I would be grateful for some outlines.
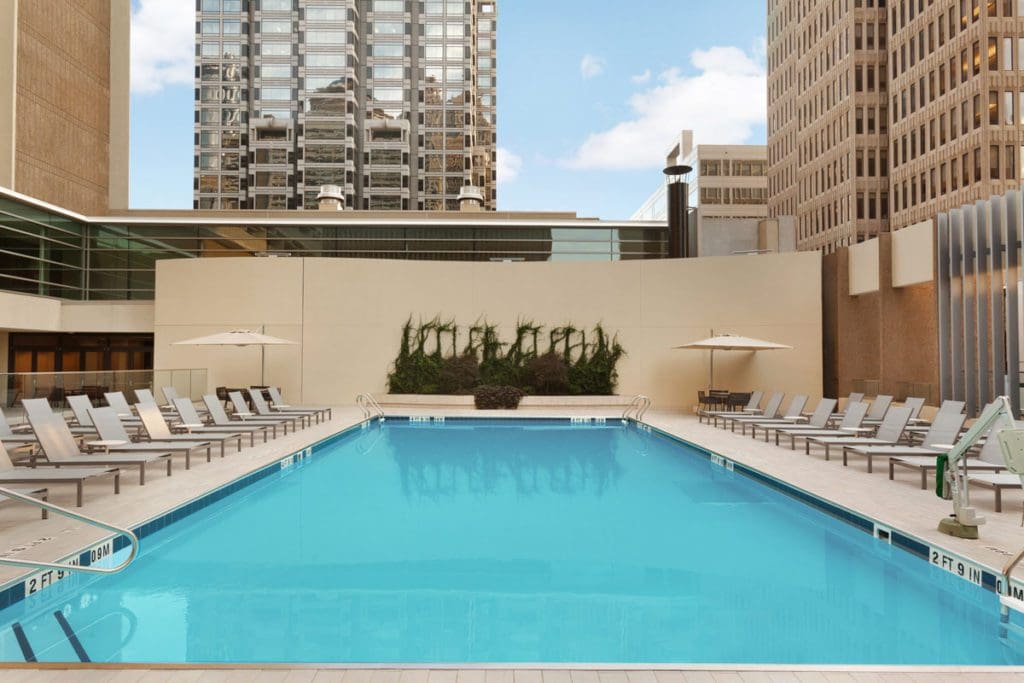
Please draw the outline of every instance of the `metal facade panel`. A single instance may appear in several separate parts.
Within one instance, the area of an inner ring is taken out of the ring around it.
[[[1020,321],[1018,284],[1021,276],[1020,267],[1020,248],[1024,227],[1024,203],[1021,191],[1015,190],[1006,193],[1005,198],[1007,219],[1005,260],[1006,266],[1005,282],[1006,290],[1006,320],[1007,362],[1010,388],[1009,397],[1016,414],[1020,416],[1021,406],[1019,385],[1020,367]]]
[[[950,221],[948,213],[938,214],[936,225],[936,294],[939,362],[940,398],[943,400],[952,398],[952,360],[950,316],[951,312],[950,289]]]
[[[962,261],[963,245],[963,212],[959,209],[955,209],[950,212],[950,275],[949,279],[950,289],[950,329],[951,399],[965,401],[964,368],[964,342],[963,265]]]
[[[993,397],[1007,393],[1007,377],[1005,323],[1005,277],[1006,271],[1004,263],[1004,235],[1006,223],[1006,200],[1000,196],[991,201],[990,218],[988,266],[989,276],[989,317],[991,329],[990,340],[990,356],[992,365],[993,387]]]
[[[975,333],[975,350],[977,365],[977,403],[976,408],[978,412],[992,400],[992,364],[990,354],[990,332],[991,320],[989,315],[991,310],[989,273],[989,234],[991,227],[991,211],[992,203],[988,201],[978,201],[975,205],[974,257],[975,283],[974,287],[976,324]]]

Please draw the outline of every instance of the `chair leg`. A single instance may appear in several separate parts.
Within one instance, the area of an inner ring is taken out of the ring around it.
[[[141,462],[139,471],[140,473],[139,482],[140,486],[145,486],[145,472],[146,464]]]
[[[83,503],[83,488],[84,484],[82,480],[77,481],[76,504],[77,507],[82,507]],[[117,478],[115,475],[115,493],[117,493],[118,486],[117,485]]]

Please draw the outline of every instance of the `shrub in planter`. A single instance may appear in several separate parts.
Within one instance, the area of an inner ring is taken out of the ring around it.
[[[553,352],[548,353],[532,358],[527,362],[525,370],[525,383],[538,395],[567,395],[570,389],[569,380],[569,367],[561,356]]]
[[[473,393],[476,409],[516,409],[524,393],[515,387],[503,386],[484,385],[476,388]]]
[[[439,391],[443,394],[469,394],[480,382],[480,366],[477,357],[472,354],[448,357],[442,361],[439,373]]]

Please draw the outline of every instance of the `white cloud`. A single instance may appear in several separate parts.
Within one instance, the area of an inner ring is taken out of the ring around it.
[[[134,93],[155,93],[170,85],[192,84],[194,80],[195,18],[195,3],[181,0],[139,0],[138,7],[132,12],[131,33],[131,86]]]
[[[596,77],[600,75],[604,72],[605,60],[599,57],[589,54],[585,54],[582,59],[580,65],[580,71],[583,78],[588,79]]]
[[[763,61],[737,47],[714,47],[707,50],[694,51],[690,58],[697,75],[684,76],[678,68],[670,69],[658,75],[658,84],[630,97],[631,118],[604,131],[592,134],[580,145],[574,156],[561,162],[571,168],[623,170],[661,167],[665,150],[681,129],[695,130],[695,139],[705,144],[738,144],[748,141],[755,125],[764,124],[766,117],[766,74]]]
[[[518,177],[522,167],[522,158],[504,147],[498,147],[496,151],[496,158],[497,182],[499,185],[514,182]]]
[[[634,84],[644,84],[648,83],[651,79],[652,73],[650,69],[646,69],[645,71],[639,74],[631,76],[630,79]]]

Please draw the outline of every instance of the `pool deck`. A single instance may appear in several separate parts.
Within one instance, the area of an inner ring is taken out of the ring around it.
[[[1024,528],[1020,527],[1022,496],[1020,490],[1004,492],[1002,513],[995,513],[992,492],[975,488],[972,502],[987,519],[977,542],[953,538],[936,531],[937,522],[951,512],[951,504],[920,488],[919,476],[908,471],[889,482],[887,462],[880,458],[871,476],[860,458],[843,468],[841,458],[826,462],[823,456],[808,456],[700,423],[691,415],[651,411],[644,422],[765,473],[998,571],[1009,556],[1024,546]],[[528,664],[521,669],[494,668],[400,669],[317,669],[313,667],[263,667],[230,668],[170,667],[84,670],[74,666],[75,681],[199,680],[340,681],[347,683],[678,683],[682,681],[789,681],[812,680],[865,681],[949,680],[996,681],[1024,680],[1024,668],[989,670],[956,668],[854,667],[691,667],[684,671],[568,670],[564,667],[538,668]],[[174,475],[168,479],[156,466],[147,475],[147,485],[139,487],[134,469],[123,470],[121,495],[113,495],[109,477],[86,484],[84,513],[120,526],[134,526],[361,421],[361,411],[351,406],[335,408],[333,420],[236,453],[229,449],[227,458],[194,458],[192,470],[186,471],[181,458],[176,458]],[[9,502],[0,507],[0,556],[53,561],[108,535],[55,515],[41,521],[37,509]],[[482,413],[469,409],[407,408],[386,411],[394,414],[492,417],[619,416],[620,409],[538,408]],[[68,679],[68,667],[13,668],[0,663],[0,677],[5,683]],[[68,507],[74,507],[74,487],[50,486],[50,501]],[[15,568],[0,567],[0,585],[26,572]],[[1024,569],[1019,568],[1014,577],[1024,579]]]

